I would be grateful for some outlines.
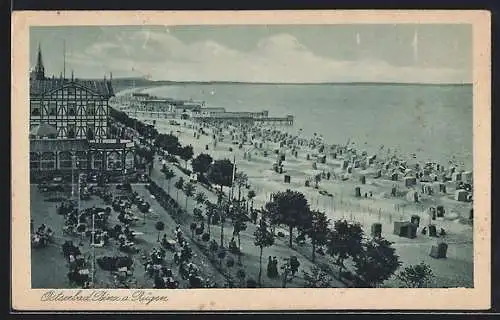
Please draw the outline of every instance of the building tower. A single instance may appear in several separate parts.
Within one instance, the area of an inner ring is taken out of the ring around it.
[[[39,44],[38,48],[37,61],[34,72],[34,79],[38,80],[42,80],[45,79],[45,70],[43,64],[41,49],[40,44]]]

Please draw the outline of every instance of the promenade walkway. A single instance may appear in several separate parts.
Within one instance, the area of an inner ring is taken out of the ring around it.
[[[288,243],[287,230],[279,230],[286,234],[284,238],[276,238],[273,246],[265,248],[263,254],[263,264],[262,283],[263,287],[282,287],[282,279],[271,279],[267,277],[266,271],[268,256],[277,257],[278,261],[278,269],[282,265],[283,259],[292,256],[297,256],[300,263],[299,271],[293,281],[286,286],[289,287],[304,287],[303,271],[309,272],[313,264],[310,260],[311,250],[310,246],[306,245],[295,250],[288,247]],[[259,259],[260,249],[254,245],[254,234],[256,227],[253,223],[249,222],[246,230],[240,233],[241,243],[241,249],[243,253],[241,267],[236,265],[228,272],[233,274],[233,278],[237,279],[235,275],[238,268],[243,268],[248,277],[258,280],[259,266]],[[151,179],[168,191],[168,186],[161,171],[162,164],[155,157],[154,167],[151,173]],[[174,199],[176,199],[177,190],[174,186],[177,180],[181,177],[186,181],[189,177],[176,167],[171,164],[167,166],[175,173],[175,177],[170,181],[170,196]],[[198,183],[196,186],[196,193],[202,191],[211,202],[216,202],[217,198],[214,192],[210,191],[203,185]],[[229,219],[225,222],[224,229],[224,244],[226,248],[232,236],[233,228]],[[211,226],[211,236],[219,243],[220,241],[220,226]],[[193,210],[197,205],[194,199],[192,198],[188,200],[187,214],[193,219]],[[335,287],[345,287],[345,284],[333,278],[330,286]],[[328,257],[322,257],[317,255],[317,263],[331,263]],[[183,192],[179,191],[179,204],[184,207],[185,201],[185,196]],[[235,255],[233,260],[238,261]]]

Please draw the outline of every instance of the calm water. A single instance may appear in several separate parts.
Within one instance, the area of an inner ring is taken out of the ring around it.
[[[330,143],[345,143],[349,140],[364,150],[375,151],[383,144],[386,148],[396,148],[404,155],[415,153],[418,159],[423,161],[432,160],[445,164],[451,159],[468,168],[472,168],[472,86],[374,85],[265,85],[243,84],[223,84],[209,85],[190,84],[158,87],[145,91],[155,95],[183,99],[205,100],[209,107],[224,107],[229,111],[256,111],[269,110],[270,116],[283,116],[290,113],[295,116],[294,130],[302,129],[306,135],[321,134]]]

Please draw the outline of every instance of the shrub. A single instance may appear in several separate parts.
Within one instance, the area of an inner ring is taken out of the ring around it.
[[[257,288],[257,284],[256,280],[252,279],[254,278],[249,278],[248,280],[247,278],[246,285],[247,283],[247,288]]]
[[[244,279],[246,276],[246,274],[244,270],[243,269],[239,269],[236,274],[236,276],[240,279]]]
[[[210,235],[208,233],[204,233],[202,236],[202,241],[207,242],[210,240]]]
[[[229,257],[226,262],[226,266],[229,268],[233,267],[235,263],[234,259],[231,257]]]
[[[178,159],[174,156],[169,154],[165,156],[165,160],[168,162],[173,163],[179,163]]]

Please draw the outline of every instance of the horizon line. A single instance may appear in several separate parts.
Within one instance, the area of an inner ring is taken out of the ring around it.
[[[472,82],[455,83],[451,82],[435,83],[429,82],[399,82],[383,81],[379,82],[371,81],[342,81],[334,82],[336,81],[327,82],[329,81],[321,82],[274,82],[252,81],[239,81],[217,80],[208,80],[204,81],[190,80],[181,81],[173,80],[151,80],[139,77],[114,77],[112,81],[127,80],[137,80],[147,82],[153,84],[244,84],[267,85],[418,85],[441,86],[453,86],[472,85]]]

